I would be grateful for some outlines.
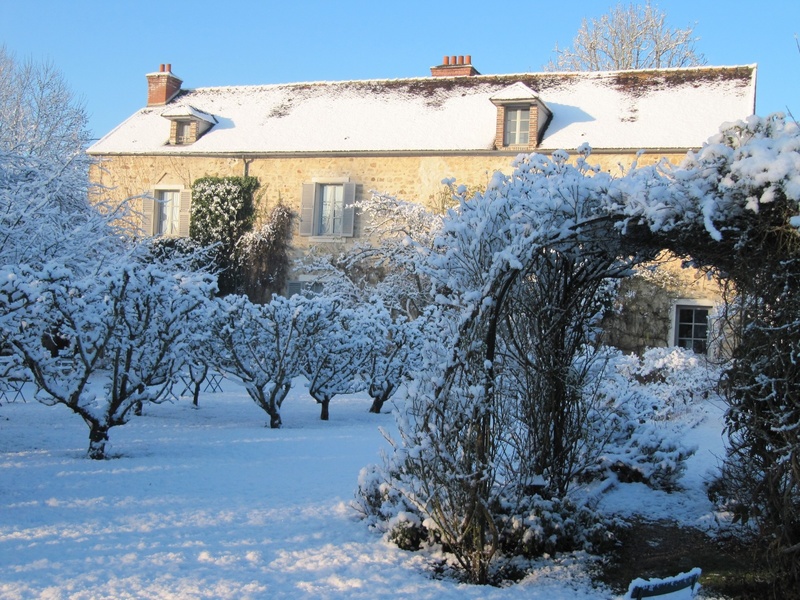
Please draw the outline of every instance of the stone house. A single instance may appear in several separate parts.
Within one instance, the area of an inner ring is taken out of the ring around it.
[[[510,171],[512,159],[520,153],[574,150],[586,142],[593,146],[592,162],[614,173],[628,167],[641,149],[640,164],[665,159],[676,162],[715,132],[721,123],[746,117],[754,112],[756,65],[610,72],[536,73],[481,75],[472,64],[470,56],[447,56],[423,78],[299,83],[184,89],[168,63],[147,76],[147,104],[88,149],[97,160],[91,179],[107,188],[113,199],[137,198],[145,235],[188,236],[192,182],[203,176],[251,175],[259,178],[263,209],[280,202],[294,208],[300,216],[294,238],[295,247],[338,248],[362,237],[364,224],[352,204],[376,191],[437,207],[445,194],[444,177],[478,189],[485,186],[494,170]],[[713,307],[713,293],[706,289],[692,291],[690,286],[676,295],[695,304],[672,302],[672,306]],[[677,335],[656,345],[675,343]]]

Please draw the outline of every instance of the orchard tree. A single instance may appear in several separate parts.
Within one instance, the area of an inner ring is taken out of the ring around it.
[[[144,264],[122,254],[92,273],[82,274],[58,265],[47,265],[36,271],[25,269],[5,269],[0,297],[5,314],[13,317],[4,319],[3,336],[8,346],[31,375],[38,388],[37,399],[47,405],[64,405],[83,418],[89,427],[89,458],[105,459],[109,429],[127,423],[133,414],[141,411],[143,403],[163,400],[184,360],[185,344],[193,328],[203,326],[205,304],[216,289],[213,279],[208,275],[171,272],[160,265]],[[57,349],[43,341],[54,338],[59,342]]]
[[[393,318],[391,314],[381,303],[376,301],[365,306],[363,312],[368,309],[367,317],[360,322],[369,340],[369,350],[361,375],[366,383],[366,389],[373,401],[369,412],[379,414],[382,410],[384,405],[395,393],[402,384],[420,367],[422,338],[420,327],[421,320],[409,322],[405,317]]]
[[[544,67],[549,71],[599,71],[687,67],[706,64],[704,56],[696,52],[694,30],[692,26],[681,29],[668,27],[666,14],[648,1],[644,4],[618,4],[607,14],[592,20],[584,19],[571,47],[562,49],[557,46],[554,51],[557,56]]]
[[[302,365],[308,355],[309,346],[313,343],[326,343],[320,332],[326,327],[331,310],[328,302],[295,294],[290,298],[276,296],[267,304],[255,304],[243,296],[231,296],[217,299],[213,323],[215,354],[218,368],[239,380],[255,403],[270,416],[270,428],[278,428],[282,425],[280,409],[291,387],[293,379],[302,373]]]
[[[323,296],[317,296],[308,300],[317,309],[313,315],[313,320],[307,319],[305,355],[301,363],[301,370],[308,382],[308,392],[321,407],[320,420],[329,420],[329,407],[331,399],[336,395],[353,393],[363,390],[366,384],[361,375],[370,355],[370,340],[366,332],[370,326],[371,310],[369,306],[365,308],[347,308],[337,301]]]

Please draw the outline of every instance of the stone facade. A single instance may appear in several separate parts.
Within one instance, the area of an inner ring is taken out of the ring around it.
[[[719,358],[729,355],[730,351],[718,327],[719,318],[723,300],[722,290],[716,279],[693,268],[685,268],[680,260],[664,252],[655,262],[638,268],[634,276],[622,281],[612,310],[607,313],[602,324],[606,342],[626,352],[641,353],[648,348],[677,345],[680,309],[707,311],[709,331],[706,337],[709,356]]]
[[[434,210],[441,210],[443,195],[448,194],[442,179],[453,178],[472,189],[484,189],[495,171],[510,173],[515,154],[493,152],[485,155],[414,155],[348,156],[334,155],[245,158],[240,157],[161,155],[140,156],[136,155],[101,156],[91,172],[91,179],[105,188],[110,199],[117,202],[134,197],[133,208],[141,213],[143,201],[159,189],[189,190],[196,179],[207,176],[239,176],[247,174],[260,180],[259,198],[261,210],[267,211],[278,203],[283,203],[299,213],[302,184],[317,180],[345,178],[356,184],[356,201],[367,198],[374,192],[388,194],[404,200],[418,202]],[[634,157],[631,153],[603,153],[592,155],[591,162],[613,173],[630,165]],[[319,244],[319,240],[298,235],[297,224],[293,243],[300,247]],[[682,155],[641,156],[640,164],[652,163],[663,157],[677,162]],[[358,240],[364,225],[356,211],[354,236],[342,242],[351,243]]]
[[[419,203],[440,212],[451,203],[444,179],[452,179],[471,190],[483,190],[496,171],[510,173],[517,154],[538,151],[548,155],[560,147],[571,151],[588,141],[595,149],[588,162],[616,175],[626,171],[635,159],[642,166],[664,159],[676,163],[717,129],[719,122],[749,116],[755,104],[755,66],[749,66],[606,73],[480,75],[468,56],[451,56],[431,70],[431,78],[303,83],[180,90],[182,82],[167,63],[148,75],[147,105],[88,150],[98,160],[91,172],[92,181],[103,186],[112,203],[132,199],[132,208],[143,215],[143,235],[157,234],[168,218],[163,207],[156,221],[154,198],[180,199],[181,218],[178,235],[187,235],[191,186],[198,178],[251,175],[259,180],[258,209],[265,214],[279,202],[298,213],[292,242],[298,254],[312,247],[333,252],[364,239],[365,223],[352,205],[376,192]],[[622,302],[607,323],[607,332],[620,347],[638,352],[645,346],[671,345],[676,340],[675,307],[712,306],[720,299],[711,282],[672,264],[657,268],[660,278],[634,277],[622,291]],[[527,146],[505,146],[503,135],[507,107],[530,111]],[[327,202],[335,204],[340,221],[329,229],[318,224]],[[637,158],[640,147],[647,151]]]

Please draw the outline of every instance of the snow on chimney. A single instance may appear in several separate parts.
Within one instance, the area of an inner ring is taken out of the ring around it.
[[[148,88],[147,106],[155,106],[167,104],[181,89],[182,80],[176,76],[171,71],[171,64],[160,64],[158,72],[147,74]]]
[[[454,77],[473,76],[481,74],[471,65],[471,55],[461,55],[457,56],[443,56],[442,65],[431,67],[431,75],[434,77]]]

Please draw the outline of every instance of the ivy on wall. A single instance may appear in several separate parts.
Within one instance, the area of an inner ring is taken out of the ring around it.
[[[254,195],[259,186],[259,180],[254,177],[206,177],[196,180],[192,187],[192,202],[190,228],[190,238],[201,246],[215,245],[212,253],[215,268],[218,272],[220,294],[238,292],[243,286],[237,243],[241,237],[252,229],[255,218],[255,208]]]

